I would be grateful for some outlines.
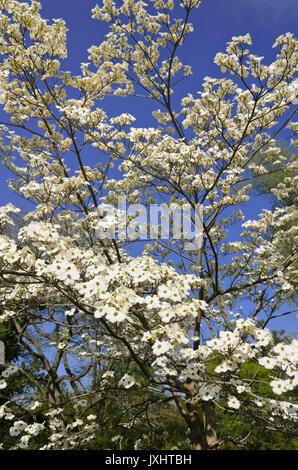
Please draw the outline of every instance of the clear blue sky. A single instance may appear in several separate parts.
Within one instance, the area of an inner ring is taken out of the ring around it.
[[[191,65],[194,74],[190,79],[182,82],[177,89],[180,98],[190,92],[194,93],[201,89],[202,80],[205,75],[221,76],[220,70],[213,62],[215,54],[220,51],[224,51],[226,43],[234,35],[250,33],[253,40],[253,50],[257,54],[265,57],[265,61],[270,63],[275,55],[272,45],[278,35],[288,32],[297,33],[298,19],[298,10],[296,0],[203,0],[199,8],[194,10],[191,18],[195,31],[191,34],[183,47],[182,61]],[[91,9],[96,5],[96,0],[41,0],[42,10],[42,16],[48,19],[57,18],[63,18],[66,22],[68,29],[68,57],[62,65],[63,70],[71,70],[76,74],[80,74],[80,63],[88,61],[87,49],[93,44],[97,44],[101,42],[108,30],[107,24],[91,19]],[[1,190],[0,203],[5,204],[10,201],[22,205],[27,204],[18,195],[14,195],[7,188],[6,181],[9,176],[7,169],[0,168],[0,180]],[[135,124],[141,126],[152,124],[150,109],[146,114],[146,103],[138,101],[130,101],[129,112],[139,119]],[[110,112],[114,113],[127,111],[127,99],[116,98],[109,101],[104,107],[108,106]],[[2,121],[4,117],[0,108],[0,120]]]
[[[296,0],[203,0],[199,8],[193,10],[191,19],[196,31],[190,36],[188,41],[185,45],[185,58],[188,57],[199,80],[207,74],[217,73],[217,67],[212,63],[216,52],[224,49],[226,42],[230,40],[233,35],[245,34],[250,32],[255,43],[256,51],[270,60],[273,56],[272,45],[277,36],[288,31],[296,33],[298,25],[298,10]],[[86,49],[92,44],[98,43],[103,37],[107,30],[107,26],[97,20],[92,20],[90,11],[96,4],[96,0],[41,0],[44,16],[48,18],[59,17],[65,19],[69,29],[68,35],[69,55],[68,65],[79,73],[79,61],[87,61]],[[175,3],[180,4],[179,0]]]
[[[272,55],[271,47],[276,36],[289,31],[295,33],[298,25],[298,9],[296,0],[203,0],[199,8],[193,11],[191,20],[195,28],[195,32],[186,46],[189,50],[189,55],[195,71],[199,77],[215,72],[217,68],[212,62],[216,52],[224,48],[225,44],[233,35],[244,34],[250,32],[260,54],[270,59]],[[97,20],[92,20],[90,11],[96,4],[96,0],[41,0],[43,15],[48,18],[58,17],[65,19],[69,29],[68,35],[69,55],[68,65],[79,72],[79,62],[87,60],[86,49],[92,44],[98,43],[103,37],[107,30],[106,26]]]

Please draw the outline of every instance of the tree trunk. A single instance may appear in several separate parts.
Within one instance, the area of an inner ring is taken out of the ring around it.
[[[189,426],[190,432],[190,436],[192,444],[192,449],[195,450],[203,450],[202,441],[202,435],[199,422],[196,422]]]
[[[204,446],[204,438],[201,419],[199,417],[197,411],[197,407],[193,405],[188,404],[187,407],[188,412],[187,414],[186,421],[188,425],[190,432],[190,436],[193,450],[203,450]]]
[[[216,429],[216,424],[215,407],[213,403],[212,403],[207,402],[202,405],[203,416],[204,420],[204,430],[207,447],[207,449],[216,449],[218,442],[217,434]]]

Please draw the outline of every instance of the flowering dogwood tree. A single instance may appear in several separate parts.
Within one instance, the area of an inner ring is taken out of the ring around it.
[[[39,13],[40,3],[33,1],[29,4],[14,0],[0,0],[1,102],[8,119],[1,123],[1,151],[3,163],[12,173],[10,188],[35,204],[16,236],[9,236],[5,229],[19,209],[10,204],[0,208],[1,321],[12,321],[23,347],[39,360],[47,374],[44,385],[20,367],[18,372],[26,374],[36,392],[9,400],[0,409],[1,418],[11,423],[10,435],[15,437],[15,448],[26,448],[33,437],[47,428],[49,439],[44,449],[83,448],[101,427],[89,409],[111,391],[153,390],[159,404],[173,399],[189,430],[189,442],[182,445],[195,449],[219,449],[230,435],[217,433],[217,411],[226,410],[241,421],[284,432],[294,432],[297,405],[285,394],[297,385],[297,341],[275,344],[267,324],[295,309],[286,301],[294,296],[297,267],[295,248],[295,205],[256,211],[253,219],[244,213],[251,196],[251,178],[265,172],[286,160],[287,170],[295,171],[295,159],[283,157],[279,137],[295,147],[295,122],[297,43],[290,32],[278,37],[274,45],[277,51],[276,60],[269,66],[249,51],[251,35],[233,37],[224,51],[214,58],[222,73],[222,78],[205,77],[198,98],[189,93],[178,103],[173,85],[191,74],[191,67],[178,57],[179,49],[192,29],[191,14],[201,0],[162,1],[106,0],[92,10],[93,19],[110,23],[110,31],[101,44],[89,47],[89,63],[81,63],[81,74],[76,76],[62,69],[66,55],[66,28],[63,20],[46,21]],[[108,229],[115,219],[98,215],[108,203],[116,208],[120,196],[130,203],[148,206],[163,200],[176,207],[187,204],[195,211],[199,204],[204,211],[199,241],[190,247],[185,237],[163,240],[158,235],[137,254],[127,248],[133,240],[99,237],[98,229]],[[131,113],[109,116],[103,106],[110,95],[129,100],[130,95],[151,99],[156,127],[138,127]],[[296,179],[285,178],[272,192],[280,198],[295,190]],[[96,367],[101,370],[99,386],[88,393],[83,383]],[[0,381],[0,388],[9,387],[9,377],[18,367],[7,363]],[[118,363],[135,365],[136,375],[127,368],[120,380],[114,375]],[[66,401],[61,385],[66,384],[73,393]],[[146,436],[141,436],[134,448],[146,448]],[[124,409],[122,428],[134,426],[134,418],[127,424]],[[251,377],[245,372],[248,364],[254,365]],[[237,443],[245,445],[246,435],[239,435]],[[36,412],[42,407],[46,419],[42,420]],[[69,402],[73,405],[71,420],[67,412]],[[97,155],[95,163],[90,164],[90,154]],[[267,380],[261,373],[268,369]]]

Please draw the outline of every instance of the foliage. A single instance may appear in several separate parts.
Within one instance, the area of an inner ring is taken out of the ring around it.
[[[232,37],[224,53],[219,51],[214,60],[224,74],[228,71],[233,79],[205,77],[198,99],[189,93],[180,100],[173,97],[176,83],[191,75],[191,67],[178,57],[179,49],[193,30],[190,20],[193,9],[200,5],[200,0],[183,0],[179,6],[172,1],[154,0],[147,2],[106,0],[92,10],[93,18],[111,25],[103,42],[88,49],[90,63],[81,64],[81,74],[74,76],[62,66],[67,55],[66,26],[62,18],[48,23],[40,14],[40,3],[0,0],[1,100],[8,120],[0,125],[0,145],[3,164],[13,173],[8,187],[35,205],[12,234],[6,228],[21,210],[11,204],[0,207],[0,295],[2,324],[12,324],[29,361],[7,364],[0,380],[0,389],[8,389],[15,373],[25,378],[23,396],[12,386],[12,399],[0,407],[0,416],[9,426],[9,440],[2,443],[10,448],[79,449],[98,447],[168,448],[219,449],[227,446],[255,448],[259,431],[276,440],[274,445],[293,445],[297,407],[294,392],[297,382],[297,339],[278,341],[268,327],[274,319],[294,313],[294,307],[286,302],[295,295],[297,262],[295,218],[298,212],[292,203],[263,210],[251,203],[253,175],[270,173],[282,159],[278,136],[294,148],[298,124],[294,122],[297,84],[297,42],[290,32],[278,37],[273,46],[277,51],[276,58],[269,66],[249,50],[252,43],[250,35]],[[104,106],[111,96],[127,100],[140,95],[154,104],[155,127],[135,127],[132,114],[109,115]],[[281,200],[288,201],[295,188],[295,178],[289,177],[298,165],[291,151],[287,158],[287,170],[272,190]],[[140,212],[157,208],[171,212],[172,232],[165,235],[164,211],[160,222],[143,218]],[[191,244],[178,221],[182,209],[196,230]],[[168,433],[174,421],[178,433]],[[123,198],[130,207],[122,209]],[[266,163],[258,158],[266,153]],[[142,241],[135,251],[138,236]]]

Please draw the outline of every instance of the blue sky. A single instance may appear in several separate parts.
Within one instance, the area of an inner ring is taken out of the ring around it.
[[[211,73],[217,73],[217,67],[212,63],[216,52],[224,49],[226,42],[230,40],[233,35],[251,33],[253,39],[258,52],[270,60],[274,55],[271,47],[276,37],[281,34],[289,31],[295,33],[298,25],[298,15],[297,2],[293,0],[203,0],[200,8],[193,10],[191,19],[196,31],[190,36],[186,48],[194,70],[199,78]],[[48,18],[59,17],[65,19],[68,26],[69,66],[79,72],[79,61],[87,61],[87,49],[90,45],[100,42],[107,30],[107,26],[97,20],[92,20],[90,11],[97,3],[93,0],[72,0],[71,2],[63,0],[41,0],[43,15]]]
[[[298,12],[296,0],[203,0],[199,8],[193,11],[191,20],[195,27],[195,32],[189,40],[190,55],[194,67],[203,76],[217,69],[212,64],[215,53],[222,49],[231,36],[250,32],[260,53],[266,56],[272,57],[271,46],[276,36],[289,31],[295,33],[298,23]],[[65,19],[69,29],[68,40],[70,48],[69,53],[69,64],[79,72],[79,62],[87,59],[86,49],[92,44],[100,42],[108,28],[97,20],[92,20],[90,11],[97,3],[93,0],[74,0],[70,2],[65,0],[41,0],[42,10],[44,16],[50,19],[56,17]],[[195,66],[196,59],[199,63],[200,67]],[[195,54],[193,49],[194,45],[196,49]]]
[[[225,50],[226,42],[230,40],[232,36],[250,33],[253,41],[252,52],[265,57],[265,63],[269,63],[275,58],[275,50],[271,47],[278,35],[288,32],[297,33],[298,17],[297,1],[293,0],[203,0],[201,6],[193,11],[191,21],[195,29],[194,33],[190,35],[182,50],[180,56],[184,62],[192,66],[193,76],[188,80],[181,83],[177,89],[180,98],[190,92],[194,93],[200,90],[203,78],[207,75],[221,77],[220,69],[212,62],[217,52]],[[68,29],[68,57],[62,65],[63,70],[69,70],[76,74],[80,74],[80,63],[89,61],[87,50],[91,45],[100,43],[108,31],[107,25],[91,18],[91,10],[96,4],[96,0],[41,0],[42,8],[42,16],[48,19],[57,18],[63,18],[66,22]],[[11,201],[21,207],[26,207],[26,201],[11,193],[7,188],[6,180],[9,176],[7,169],[1,168],[0,173],[1,196],[0,203],[5,204]],[[151,112],[146,113],[146,105],[138,100],[131,100],[129,104],[129,112],[137,117],[136,126],[152,125]],[[127,100],[120,98],[113,98],[103,104],[106,110],[115,115],[119,108],[121,112],[127,111]],[[4,117],[0,108],[0,121]]]
[[[296,33],[298,22],[298,12],[296,0],[203,0],[199,8],[193,10],[191,20],[195,29],[186,42],[180,55],[184,62],[192,66],[193,76],[179,85],[176,91],[180,98],[190,92],[194,93],[201,89],[202,80],[206,75],[221,76],[220,70],[213,62],[214,57],[217,52],[225,50],[226,43],[234,35],[250,33],[253,40],[253,51],[257,54],[265,57],[265,62],[271,63],[276,53],[272,48],[275,38],[281,34],[288,32]],[[76,74],[80,74],[80,63],[89,61],[87,50],[91,45],[100,43],[109,29],[107,25],[91,18],[91,10],[96,4],[96,0],[41,0],[42,10],[42,16],[50,20],[54,18],[64,18],[69,30],[67,35],[68,57],[61,67],[65,70],[69,70]],[[134,100],[129,103],[129,112],[138,118],[136,126],[152,125],[151,109],[146,113],[146,103]],[[0,178],[1,190],[0,204],[5,204],[10,201],[23,206],[27,203],[18,196],[11,193],[6,187],[6,181],[9,176],[8,170],[1,168]],[[112,114],[127,111],[127,99],[115,98],[104,104]],[[0,108],[0,121],[5,120]]]

